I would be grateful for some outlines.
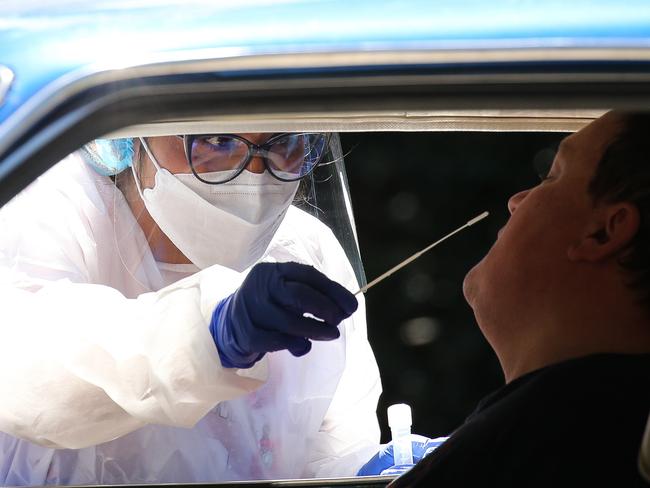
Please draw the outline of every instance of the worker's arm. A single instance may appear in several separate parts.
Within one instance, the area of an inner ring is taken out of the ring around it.
[[[0,367],[0,430],[43,445],[66,448],[80,448],[113,439],[148,423],[190,427],[219,402],[250,392],[259,386],[265,378],[265,361],[245,370],[223,367],[208,328],[211,313],[218,300],[227,295],[223,289],[237,280],[236,273],[215,266],[154,293],[143,294],[136,299],[128,299],[112,288],[99,285],[79,284],[64,280],[39,285],[36,289],[25,282],[12,282],[10,270],[0,271],[0,294],[3,300],[0,321],[0,342],[3,346]]]

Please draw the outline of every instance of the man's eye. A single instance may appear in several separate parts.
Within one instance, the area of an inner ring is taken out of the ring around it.
[[[549,177],[558,152],[557,148],[552,146],[546,146],[536,152],[533,158],[532,165],[536,175],[538,176],[541,182],[546,181]]]
[[[550,174],[554,159],[554,153],[552,154],[543,151],[537,154],[533,162],[534,169],[539,178],[542,182],[546,180],[551,176]]]

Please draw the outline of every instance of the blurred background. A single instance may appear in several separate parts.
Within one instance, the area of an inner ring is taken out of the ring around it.
[[[341,135],[362,257],[368,281],[485,210],[492,214],[487,219],[455,236],[366,293],[369,338],[379,365],[384,390],[378,410],[383,442],[390,440],[385,408],[393,403],[404,402],[411,405],[413,412],[413,432],[434,437],[448,434],[463,422],[483,396],[503,385],[503,377],[496,357],[478,329],[471,310],[462,296],[463,276],[488,250],[508,216],[506,203],[510,195],[540,182],[535,169],[551,162],[559,142],[567,133],[475,133],[469,132],[403,133],[345,133]]]

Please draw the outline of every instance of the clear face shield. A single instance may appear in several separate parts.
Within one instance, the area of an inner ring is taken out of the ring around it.
[[[362,288],[366,283],[366,278],[360,254],[357,235],[348,182],[339,135],[333,132],[329,140],[328,154],[322,163],[318,165],[303,183],[304,192],[294,201],[294,205],[309,213],[329,227],[342,247],[354,271],[358,283]]]
[[[305,231],[305,225],[317,234],[326,231],[322,225],[318,230],[308,222],[316,220],[329,228],[349,262],[360,287],[366,283],[359,250],[340,140],[336,133],[285,133],[281,134],[219,134],[151,137],[92,141],[78,153],[98,174],[111,175],[117,189],[113,200],[114,239],[121,263],[142,288],[157,288],[156,280],[143,276],[137,263],[146,259],[147,252],[134,245],[141,228],[159,267],[179,263],[174,269],[182,269],[183,257],[189,258],[187,272],[217,264],[241,271],[264,258],[270,245],[280,245],[290,223],[299,235]],[[123,212],[126,203],[132,212]]]

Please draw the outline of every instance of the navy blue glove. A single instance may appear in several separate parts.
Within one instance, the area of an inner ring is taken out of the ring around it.
[[[311,340],[334,340],[340,336],[338,324],[353,313],[358,308],[358,302],[352,293],[311,266],[291,263],[259,263],[253,267],[240,287],[235,293],[220,302],[214,310],[209,328],[218,350],[223,367],[249,368],[267,352],[287,349],[295,356],[307,355],[311,348]],[[305,313],[322,320],[305,317]]]
[[[367,476],[378,475],[394,465],[393,449],[392,442],[381,446],[380,450],[358,471],[357,476]],[[415,434],[411,434],[411,439],[414,464],[418,462],[424,457],[429,454],[445,441],[448,437],[442,437],[431,439]]]

